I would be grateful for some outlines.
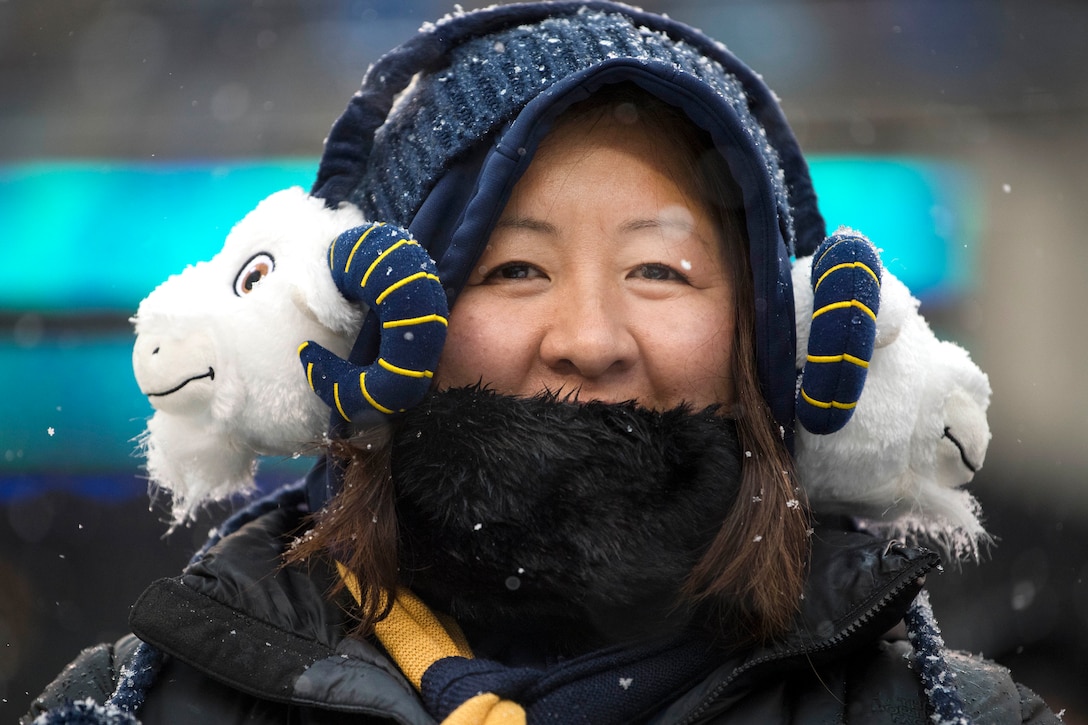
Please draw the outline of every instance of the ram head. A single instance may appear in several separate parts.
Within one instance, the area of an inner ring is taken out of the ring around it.
[[[879,312],[873,315],[875,333],[867,353],[854,356],[854,366],[864,369],[860,396],[837,405],[842,416],[836,430],[813,431],[799,425],[795,446],[798,471],[814,511],[854,516],[882,533],[937,545],[956,559],[979,555],[979,544],[988,541],[976,500],[966,488],[982,465],[991,435],[986,414],[992,392],[987,377],[960,345],[938,339],[919,311],[919,303],[903,283],[885,270],[878,280]],[[811,407],[804,397],[835,408],[834,395],[802,394],[814,364],[813,357],[814,313],[829,306],[813,290],[816,278],[824,278],[825,272],[812,273],[814,257],[820,264],[820,249],[814,256],[796,260],[793,273],[797,328],[798,370],[802,370],[798,408]]]
[[[174,525],[190,519],[200,504],[252,489],[258,455],[292,456],[315,451],[329,423],[329,410],[299,373],[297,348],[302,340],[311,340],[344,357],[360,327],[363,311],[340,294],[329,273],[328,253],[331,242],[346,229],[365,223],[361,211],[347,204],[333,210],[297,187],[268,196],[231,230],[221,251],[208,261],[196,264],[167,279],[142,301],[133,319],[136,335],[132,362],[137,382],[155,410],[140,441],[151,485],[171,493]]]

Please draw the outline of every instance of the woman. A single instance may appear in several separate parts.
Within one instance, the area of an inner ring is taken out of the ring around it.
[[[180,578],[156,582],[133,608],[134,638],[85,651],[34,706],[39,711],[91,695],[102,718],[137,709],[144,722],[538,722],[919,722],[964,714],[979,722],[1056,722],[1040,701],[991,663],[932,650],[949,680],[927,690],[906,659],[911,646],[884,635],[903,618],[935,556],[832,527],[812,530],[789,456],[794,386],[790,253],[810,253],[824,234],[804,162],[768,90],[722,48],[687,27],[625,7],[598,3],[507,6],[448,18],[382,59],[329,137],[314,193],[332,204],[355,202],[371,217],[408,226],[435,259],[452,304],[445,349],[428,399],[386,426],[340,429],[326,461],[304,482],[238,516]],[[352,354],[358,362],[373,359],[376,340],[364,333]]]

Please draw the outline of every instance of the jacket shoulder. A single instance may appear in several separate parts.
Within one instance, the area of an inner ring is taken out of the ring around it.
[[[944,650],[943,655],[955,680],[955,686],[970,722],[976,725],[1018,725],[1025,722],[1034,725],[1058,725],[1061,721],[1034,692],[1014,681],[1009,670],[993,661],[958,650]],[[881,678],[905,681],[892,689],[899,691],[917,688],[924,704],[918,677],[908,664],[914,651],[907,641],[885,642],[879,649],[876,667],[870,666],[866,668],[867,675],[879,671]],[[890,705],[890,700],[875,693],[884,691],[885,683],[877,683],[864,675],[865,686],[856,689],[857,696],[855,706],[871,709],[878,709]],[[906,685],[907,678],[913,682],[913,688]]]
[[[881,640],[846,657],[820,665],[813,662],[784,671],[777,668],[764,672],[747,686],[735,689],[694,720],[685,712],[667,711],[652,721],[656,725],[681,721],[707,723],[757,722],[778,725],[822,723],[925,725],[934,721],[927,709],[927,697],[911,662],[913,650],[906,640],[887,641]],[[1014,681],[1008,670],[991,661],[957,651],[945,650],[944,655],[955,678],[969,721],[977,725],[1058,725],[1061,721],[1037,695]]]
[[[879,642],[868,657],[855,658],[848,664],[844,693],[849,693],[845,721],[853,723],[888,722],[923,724],[934,721],[926,706],[927,697],[912,663],[913,649],[907,640]],[[960,651],[945,649],[942,653],[954,678],[955,687],[962,701],[968,721],[976,725],[1058,725],[1061,721],[1034,692],[1014,681],[1009,670],[989,660]]]
[[[38,715],[63,705],[67,702],[90,698],[99,703],[104,702],[114,691],[117,678],[117,664],[124,661],[140,641],[133,636],[128,635],[114,644],[102,643],[83,649],[31,703],[29,711],[20,721],[20,725],[25,725],[33,721]]]
[[[951,669],[956,675],[959,693],[973,722],[983,725],[990,723],[1030,723],[1034,725],[1056,725],[1062,721],[1047,706],[1039,696],[1028,688],[1014,681],[1009,670],[989,660],[960,651],[949,651],[944,654]]]

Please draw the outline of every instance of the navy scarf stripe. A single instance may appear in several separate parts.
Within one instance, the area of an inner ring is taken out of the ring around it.
[[[461,704],[482,692],[494,693],[523,707],[529,723],[552,722],[598,724],[634,722],[662,709],[684,691],[711,674],[723,661],[722,652],[695,638],[687,637],[678,640],[661,641],[635,646],[618,646],[558,663],[545,669],[507,667],[491,660],[470,660],[454,657],[438,660],[422,677],[422,695],[427,709],[441,721]]]

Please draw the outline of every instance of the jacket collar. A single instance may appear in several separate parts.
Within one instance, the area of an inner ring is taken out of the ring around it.
[[[373,644],[344,636],[349,626],[347,601],[325,599],[336,573],[321,564],[283,567],[281,557],[293,534],[302,531],[305,509],[289,507],[266,512],[214,545],[177,577],[158,580],[145,590],[132,609],[129,622],[136,636],[215,680],[256,698],[354,713],[389,716],[402,723],[433,723],[398,670]]]
[[[336,573],[316,564],[306,568],[281,566],[280,557],[292,534],[300,530],[304,509],[280,508],[262,515],[223,540],[178,577],[154,582],[135,604],[129,621],[137,636],[213,678],[256,697],[345,711],[389,715],[403,722],[431,722],[406,681],[384,654],[369,643],[343,637],[347,623],[345,601],[326,601],[324,594]],[[881,541],[862,533],[833,530],[816,531],[808,585],[793,631],[776,642],[722,658],[724,664],[683,700],[685,717],[695,717],[723,696],[744,689],[770,669],[783,672],[816,660],[833,660],[877,638],[898,621],[921,586],[921,578],[938,563],[934,553]]]
[[[871,644],[903,619],[906,611],[923,586],[925,576],[940,563],[938,555],[930,550],[905,546],[896,541],[884,541],[860,532],[825,528],[815,532],[808,580],[798,615],[790,632],[782,638],[744,653],[740,658],[726,663],[670,707],[662,722],[698,723],[714,705],[739,693],[775,672],[782,675],[795,670],[845,658],[851,653]]]

